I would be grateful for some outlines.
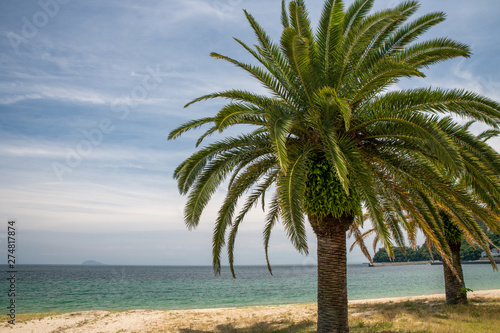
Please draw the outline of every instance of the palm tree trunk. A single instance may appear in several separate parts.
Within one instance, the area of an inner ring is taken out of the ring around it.
[[[348,319],[347,284],[346,255],[346,232],[354,219],[350,216],[344,216],[339,219],[330,216],[319,219],[309,218],[317,237],[318,277],[318,315],[317,332],[349,332]]]
[[[460,242],[456,244],[449,244],[450,249],[452,254],[452,263],[453,267],[458,275],[454,273],[451,267],[447,263],[443,261],[446,299],[447,304],[465,304],[467,301],[467,294],[464,281],[460,258],[460,250],[461,244]]]

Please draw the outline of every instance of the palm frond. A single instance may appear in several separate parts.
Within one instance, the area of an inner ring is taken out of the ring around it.
[[[266,222],[265,227],[263,232],[264,244],[265,254],[267,266],[270,273],[272,274],[272,270],[269,259],[269,252],[268,254],[269,247],[269,243],[272,229],[278,221],[280,212],[279,197],[277,193],[275,194],[271,200],[269,205],[270,209],[266,217]]]
[[[390,38],[386,40],[383,46],[379,51],[379,57],[389,56],[401,50],[426,32],[432,27],[444,21],[445,19],[445,14],[441,12],[427,14],[405,25],[396,31]],[[417,2],[416,7],[420,7]]]
[[[234,278],[235,277],[234,262],[234,249],[236,238],[237,233],[240,225],[243,221],[248,212],[256,205],[259,198],[263,197],[266,192],[276,180],[276,178],[273,174],[264,179],[262,184],[258,185],[251,195],[249,195],[245,204],[239,213],[233,224],[229,237],[228,242],[228,258],[231,272]]]
[[[245,164],[245,171],[239,174],[235,181],[230,186],[224,201],[218,213],[213,233],[212,248],[213,266],[216,274],[219,275],[221,266],[220,259],[221,250],[225,242],[225,233],[228,227],[232,225],[233,215],[239,199],[242,195],[254,186],[263,175],[267,174],[270,166],[274,165],[274,159],[259,159],[252,163],[247,160],[242,163]],[[232,267],[232,250],[234,247],[234,240],[238,227],[246,213],[252,207],[247,204],[243,214],[240,214],[233,225],[231,233],[230,240],[233,239],[232,243],[230,242],[228,249],[230,249],[230,258],[231,270],[234,274]],[[255,197],[254,201],[259,198],[263,191],[267,190],[269,184],[258,192],[259,196]],[[250,161],[254,160],[256,156],[249,157]],[[274,176],[269,178],[274,181]],[[254,195],[249,197],[254,197]]]
[[[290,26],[289,23],[288,18],[288,14],[286,8],[286,4],[285,0],[282,0],[281,20],[282,26],[283,28],[287,28]]]
[[[205,118],[193,120],[183,124],[170,132],[168,136],[168,140],[172,140],[177,138],[181,136],[184,133],[190,130],[196,129],[205,124],[210,123],[214,121],[214,117],[207,117]]]
[[[338,45],[343,33],[344,9],[343,1],[339,0],[329,0],[325,2],[316,36],[316,43],[318,47],[317,58],[316,62],[319,64],[320,71],[323,75],[322,78],[326,83],[330,82],[332,60],[330,59]]]
[[[417,68],[428,67],[429,65],[436,64],[443,61],[457,57],[470,57],[471,52],[469,47],[467,45],[445,38],[440,38],[416,44],[400,52],[394,57],[398,61],[413,65]]]
[[[297,152],[295,156],[289,156],[290,160],[286,173],[280,175],[277,181],[278,185],[279,203],[282,208],[280,213],[285,230],[290,240],[296,249],[301,253],[307,254],[308,249],[304,224],[303,202],[305,187],[305,182],[307,175],[307,158],[310,149],[304,147],[303,151]]]

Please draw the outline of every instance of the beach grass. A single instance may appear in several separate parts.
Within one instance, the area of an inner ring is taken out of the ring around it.
[[[439,333],[462,332],[476,333],[481,332],[496,332],[500,326],[500,299],[475,298],[466,305],[449,306],[442,300],[423,300],[381,303],[361,304],[349,305],[350,318],[349,323],[351,332],[435,332]],[[292,309],[277,316],[269,315],[257,316],[253,318],[227,318],[227,323],[216,324],[212,322],[202,323],[203,319],[199,317],[199,322],[178,330],[178,332],[189,333],[200,333],[209,332],[232,333],[283,332],[316,332],[316,306],[311,304],[305,304],[302,309],[310,315],[297,317],[300,307]],[[171,326],[167,324],[152,332],[159,332],[168,331]]]
[[[449,332],[496,332],[500,326],[500,300],[496,298],[473,298],[465,305],[448,305],[442,300],[416,300],[400,302],[393,302],[378,304],[360,304],[350,306],[350,332],[436,332],[440,333]]]
[[[63,314],[64,313],[57,313],[53,312],[55,313],[28,313],[16,314],[15,318],[15,322],[18,323],[27,323],[25,322],[40,320],[44,318],[48,318]],[[11,318],[7,315],[0,315],[0,320],[3,324],[3,322],[7,322]]]
[[[167,332],[194,333],[217,332],[223,333],[284,332],[314,332],[316,328],[316,304],[304,304],[215,309],[163,311],[154,310],[108,311],[81,312],[68,314],[20,314],[16,316],[16,323],[27,325],[24,329],[51,326],[54,331],[62,327],[83,329],[87,332]],[[349,306],[350,332],[496,332],[500,326],[500,297],[488,297],[476,296],[470,298],[469,304],[451,306],[446,304],[443,298],[422,297],[368,302],[358,301],[351,302]],[[2,315],[2,322],[7,322],[7,315]]]
[[[493,332],[500,327],[500,299],[475,298],[466,305],[451,306],[445,304],[444,300],[416,300],[396,302],[349,305],[351,332]],[[235,333],[282,332],[316,332],[316,304],[304,304],[291,307],[283,307],[283,312],[275,309],[266,313],[265,308],[246,308],[252,312],[254,316],[248,316],[248,311],[240,311],[228,312],[224,315],[221,310],[214,313],[192,313],[192,320],[189,325],[179,325],[178,330],[172,330],[172,320],[150,332],[176,331],[184,333],[202,333],[206,332]]]

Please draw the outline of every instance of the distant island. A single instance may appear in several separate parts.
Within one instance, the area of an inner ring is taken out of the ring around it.
[[[84,262],[80,265],[104,265],[103,263],[93,260],[89,260]]]

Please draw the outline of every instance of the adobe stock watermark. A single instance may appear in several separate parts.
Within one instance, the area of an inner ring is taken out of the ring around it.
[[[213,0],[211,4],[211,6],[215,8],[221,20],[224,19],[224,16],[233,11],[237,7],[238,7],[242,4],[243,0]]]
[[[29,17],[24,16],[21,18],[22,24],[20,30],[20,34],[11,31],[7,33],[7,37],[11,45],[17,53],[20,45],[27,44],[30,40],[34,38],[39,34],[39,30],[46,26],[50,21],[53,18],[60,12],[61,5],[65,5],[72,0],[39,0],[37,4],[41,9]]]
[[[90,156],[96,148],[102,144],[106,136],[112,133],[116,128],[116,120],[104,117],[100,120],[95,127],[89,130],[80,130],[83,137],[74,147],[66,146],[66,153],[64,162],[53,161],[51,165],[54,173],[59,181],[62,182],[66,174],[71,174],[75,168],[79,167],[85,157]],[[129,117],[131,111],[136,108],[139,104],[147,100],[150,92],[158,88],[167,74],[160,71],[159,64],[153,68],[148,65],[140,83],[136,85],[130,90],[128,94],[114,100],[110,106],[111,112],[116,113],[117,120],[124,121]]]

